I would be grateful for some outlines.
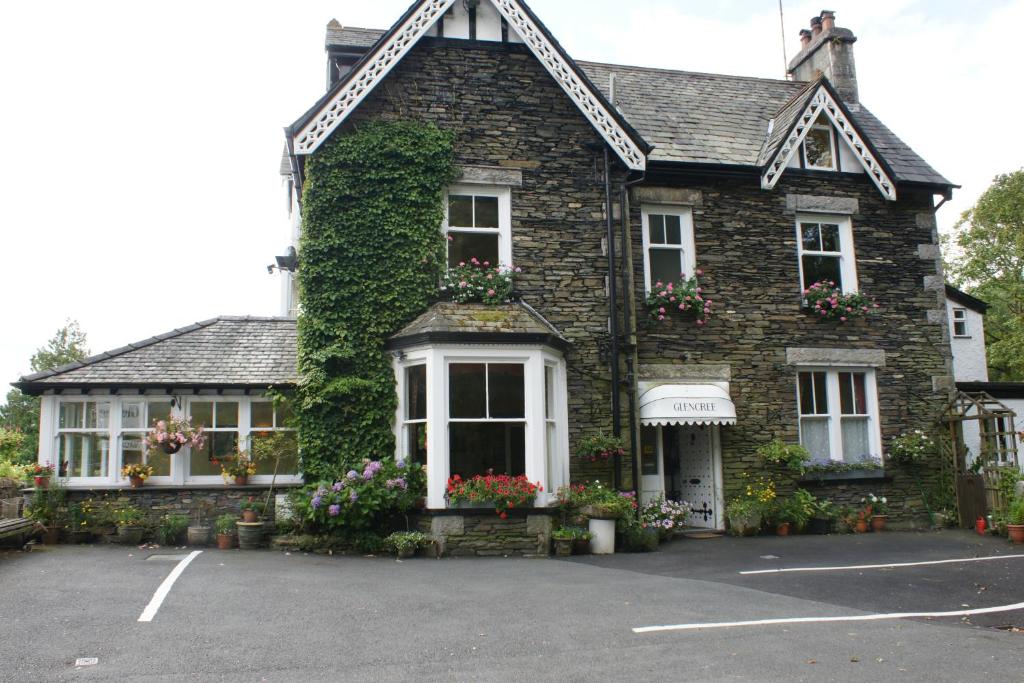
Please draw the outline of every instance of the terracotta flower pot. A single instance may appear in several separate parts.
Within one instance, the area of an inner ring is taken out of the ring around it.
[[[238,475],[234,477],[234,484],[237,486],[244,486],[248,484],[248,475]]]
[[[855,533],[861,534],[869,532],[869,522],[865,519],[858,519],[855,524],[854,529]]]
[[[787,522],[783,522],[785,523],[778,524],[776,528],[777,535],[782,537],[789,536],[791,531],[791,523]]]
[[[42,541],[44,545],[55,545],[59,543],[60,537],[60,527],[49,527],[42,533]]]
[[[137,488],[141,488],[144,484],[145,480],[140,476],[131,476],[130,479],[130,484],[133,489]]]
[[[887,521],[888,517],[885,515],[874,515],[871,520],[871,526],[873,531],[877,532],[881,532],[885,530],[887,525]]]
[[[232,549],[234,542],[234,536],[231,534],[217,534],[217,545],[218,549],[223,550],[227,550]]]
[[[34,476],[34,484],[36,488],[41,488],[43,489],[48,488],[50,477],[46,476]]]
[[[258,514],[256,510],[248,509],[242,511],[242,518],[244,522],[249,523],[254,523],[258,521]]]
[[[1012,543],[1017,544],[1024,544],[1024,525],[1007,525],[1008,534]]]

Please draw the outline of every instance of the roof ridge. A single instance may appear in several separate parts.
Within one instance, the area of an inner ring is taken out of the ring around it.
[[[731,74],[674,69],[663,67],[655,67],[586,60],[577,60],[578,64],[612,68],[616,67],[648,71],[655,71],[676,74],[683,74],[695,76],[707,76],[719,78],[727,78],[740,80],[790,84],[799,85],[810,82],[785,79],[779,79]]]

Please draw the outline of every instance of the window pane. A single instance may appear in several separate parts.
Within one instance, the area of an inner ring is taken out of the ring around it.
[[[60,405],[59,428],[64,429],[69,429],[82,428],[84,421],[83,417],[84,413],[82,403],[74,402],[62,402]]]
[[[173,407],[169,398],[161,401],[152,401],[148,403],[147,423],[147,427],[152,428],[157,421],[166,420],[171,416]],[[209,421],[204,424],[208,425]]]
[[[427,408],[426,365],[411,366],[405,370],[406,390],[406,420],[427,420]]]
[[[253,428],[274,428],[273,417],[274,410],[272,402],[252,402],[251,407],[250,426]]]
[[[474,227],[473,220],[473,200],[472,196],[455,195],[449,196],[449,226],[454,227]]]
[[[814,382],[813,373],[805,372],[799,374],[800,415],[812,415],[815,413],[814,406]]]
[[[821,244],[820,239],[819,225],[815,223],[802,223],[801,228],[803,249],[809,251],[820,251]]]
[[[816,414],[829,414],[829,407],[827,393],[827,376],[825,372],[814,372],[815,398],[815,409]]]
[[[847,417],[842,419],[843,459],[846,463],[860,462],[867,459],[871,456],[868,434],[869,418],[853,418]]]
[[[122,441],[122,464],[136,464],[145,463],[154,467],[153,476],[170,476],[170,464],[171,456],[159,449],[146,454],[144,434],[140,433],[123,434]]]
[[[682,245],[681,230],[681,224],[680,217],[676,215],[665,216],[666,243],[676,245]]]
[[[957,336],[967,336],[966,325],[964,322],[954,322],[954,334]]]
[[[551,366],[545,366],[545,418],[549,420],[555,419],[555,408],[554,404],[555,388],[555,368]]]
[[[649,215],[649,240],[651,244],[665,244],[665,223],[664,216],[660,215]]]
[[[840,252],[839,226],[832,224],[822,224],[820,227],[821,231],[822,247],[822,251],[833,252]]]
[[[831,140],[831,133],[830,129],[826,129],[812,128],[808,134],[805,141],[805,150],[808,167],[830,169],[834,168]]]
[[[525,425],[521,423],[487,422],[489,423],[451,423],[450,428],[450,465],[451,475],[459,475],[465,478],[487,474],[490,470],[495,474],[505,474],[516,476],[525,474]]]
[[[486,262],[493,266],[499,265],[499,236],[495,234],[483,234],[452,232],[448,234],[451,238],[448,244],[448,262],[450,267],[454,267],[461,263],[469,263],[472,258],[477,258],[481,263]]]
[[[190,457],[190,476],[219,476],[221,472],[220,466],[211,462],[212,459],[234,456],[237,451],[237,432],[207,432],[204,446],[200,449],[191,448]]]
[[[197,427],[201,426],[208,427],[213,427],[213,402],[193,401],[190,405],[191,422],[193,427]]]
[[[275,406],[276,418],[276,426],[279,428],[292,426],[292,412],[290,404],[287,400],[282,400]]]
[[[414,423],[406,426],[406,449],[404,454],[407,461],[417,465],[427,465],[427,424],[423,423]]]
[[[265,456],[256,461],[256,475],[274,475],[276,466],[276,474],[280,476],[299,474],[297,438],[295,432],[257,432],[252,435],[253,451]],[[274,452],[267,452],[268,444],[274,444]]]
[[[866,375],[863,373],[853,373],[853,386],[854,390],[855,406],[857,414],[864,415],[868,413],[866,401]]]
[[[216,402],[215,425],[218,428],[233,428],[238,427],[239,403],[235,402]]]
[[[800,423],[801,429],[801,444],[810,452],[813,462],[830,462],[829,420],[825,418],[803,418]]]
[[[85,424],[86,428],[97,429],[109,429],[110,411],[111,407],[109,403],[91,402],[86,403]]]
[[[680,281],[682,270],[682,251],[674,249],[652,249],[650,251],[651,281],[653,287],[659,282],[666,284],[672,282]]]
[[[841,407],[841,411],[843,415],[847,415],[854,414],[854,403],[853,388],[852,373],[838,373],[838,378],[840,391]]]
[[[656,427],[648,426],[643,426],[641,432],[641,475],[658,475],[658,470],[657,444],[658,432]]]
[[[562,480],[562,469],[558,451],[557,436],[557,430],[556,425],[552,422],[546,423],[546,480],[547,486],[546,491],[555,492],[565,483]]]
[[[58,440],[58,451],[59,475],[71,477],[107,477],[107,464],[109,460],[110,443],[107,435],[97,434],[62,434]]]
[[[842,288],[842,280],[840,266],[840,258],[831,256],[815,256],[803,255],[803,272],[805,289],[818,282],[835,282],[837,287]]]
[[[499,202],[497,197],[475,196],[475,227],[480,228],[499,228]]]
[[[488,370],[490,410],[489,418],[525,418],[525,399],[524,366],[520,364],[490,364]]]
[[[122,401],[121,427],[124,429],[139,429],[144,427],[145,413],[145,404],[141,401],[132,401],[134,402]]]
[[[482,419],[487,417],[486,407],[486,366],[482,364],[451,364],[449,368],[449,417],[456,419]]]

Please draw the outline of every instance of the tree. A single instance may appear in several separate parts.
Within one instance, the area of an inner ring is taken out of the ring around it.
[[[947,253],[949,274],[956,285],[990,304],[985,321],[986,343],[992,381],[1024,381],[1024,169],[998,176],[974,206],[963,215],[957,224],[952,239],[946,241],[946,246],[955,245],[954,253]]]
[[[0,407],[0,428],[10,432],[17,432],[24,436],[18,449],[7,449],[13,456],[14,461],[24,463],[34,462],[38,451],[39,407],[39,397],[27,396],[17,389],[13,389],[7,393],[6,404]],[[33,372],[42,372],[85,358],[89,353],[86,344],[86,336],[76,321],[68,320],[43,347],[38,348],[31,358],[30,365]],[[15,441],[11,436],[8,443]]]

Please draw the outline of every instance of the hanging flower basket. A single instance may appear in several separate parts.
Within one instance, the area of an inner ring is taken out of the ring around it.
[[[655,323],[661,323],[671,318],[676,318],[695,321],[697,327],[704,327],[712,315],[712,301],[705,298],[697,278],[703,275],[703,270],[697,270],[694,277],[688,278],[682,273],[680,281],[665,283],[659,281],[653,284],[652,289],[646,300],[649,317]]]
[[[165,442],[160,445],[161,450],[170,455],[172,455],[180,451],[182,444],[175,442]]]
[[[158,420],[153,430],[146,435],[147,449],[151,451],[159,450],[172,455],[180,451],[183,446],[189,446],[193,448],[202,448],[205,442],[202,425],[194,428],[188,418],[177,418],[172,415],[166,420]]]

